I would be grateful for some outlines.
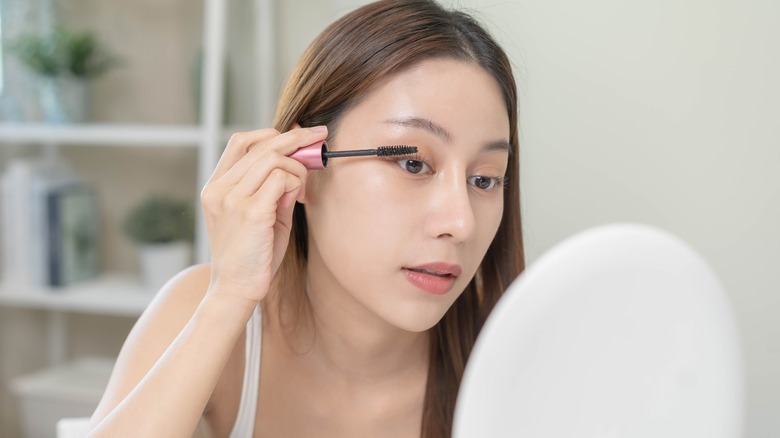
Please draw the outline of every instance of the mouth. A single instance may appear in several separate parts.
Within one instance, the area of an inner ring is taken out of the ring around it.
[[[457,278],[461,272],[461,266],[443,263],[432,263],[430,264],[403,268],[407,279],[410,283],[426,292],[437,295],[442,295],[448,293],[452,288]]]
[[[456,277],[460,275],[463,269],[459,265],[442,262],[434,262],[432,263],[428,263],[412,267],[408,267],[404,268],[411,271],[423,273],[438,276],[449,276]]]
[[[425,269],[407,268],[409,271],[416,272],[431,275],[439,277],[455,277],[452,274],[444,272],[438,272]]]

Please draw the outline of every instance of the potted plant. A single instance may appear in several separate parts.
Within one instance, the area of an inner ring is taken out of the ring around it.
[[[91,88],[91,80],[101,75],[117,63],[117,59],[101,46],[95,35],[89,32],[74,32],[60,28],[44,36],[30,34],[21,36],[13,42],[10,48],[23,64],[35,74],[40,84],[38,88],[41,107],[45,120],[52,123],[85,122],[89,119]]]
[[[192,206],[189,202],[162,195],[151,195],[131,209],[125,218],[122,226],[125,234],[139,245],[139,262],[143,279],[149,287],[156,291],[175,274],[190,265],[192,261],[194,230],[194,215]]]

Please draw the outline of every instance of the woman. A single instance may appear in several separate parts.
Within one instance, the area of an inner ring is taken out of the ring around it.
[[[458,386],[470,351],[481,326],[502,292],[524,267],[519,206],[516,90],[509,62],[501,49],[471,17],[424,0],[385,0],[365,6],[336,21],[311,44],[294,71],[280,101],[274,128],[234,134],[201,196],[210,240],[212,263],[191,267],[168,282],[132,330],[119,356],[110,384],[90,423],[91,436],[191,436],[202,416],[215,437],[449,436]],[[398,157],[360,157],[331,160],[325,170],[308,170],[289,155],[299,148],[324,140],[332,151],[401,144],[417,146],[419,155]]]

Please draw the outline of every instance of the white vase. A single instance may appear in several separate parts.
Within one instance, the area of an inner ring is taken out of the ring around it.
[[[54,77],[40,77],[40,83],[39,94],[44,120],[50,123],[83,123],[89,121],[91,98],[91,83],[86,79],[66,75]]]
[[[153,244],[142,244],[139,249],[139,257],[140,265],[143,281],[150,290],[156,293],[162,286],[176,274],[192,264],[192,259],[193,247],[192,243],[184,241],[176,241],[176,242]]]

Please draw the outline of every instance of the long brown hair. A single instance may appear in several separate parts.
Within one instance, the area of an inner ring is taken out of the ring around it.
[[[504,211],[498,230],[476,274],[462,294],[431,331],[430,358],[421,432],[422,437],[444,437],[450,435],[455,404],[459,386],[468,357],[484,321],[507,286],[525,268],[520,209],[516,88],[509,60],[501,48],[473,18],[464,12],[448,10],[431,0],[383,0],[362,7],[344,16],[326,28],[308,48],[294,70],[281,96],[274,123],[275,128],[284,133],[296,123],[302,126],[328,125],[331,137],[337,129],[340,116],[389,76],[426,59],[446,57],[474,63],[493,75],[502,92],[510,125],[509,140],[512,147],[509,157],[507,175],[509,183],[504,193]],[[304,207],[299,204],[295,207],[293,229],[287,251],[276,278],[274,289],[283,293],[278,294],[279,306],[291,306],[294,314],[305,314],[308,305],[305,286],[305,270],[308,247],[308,238]]]

